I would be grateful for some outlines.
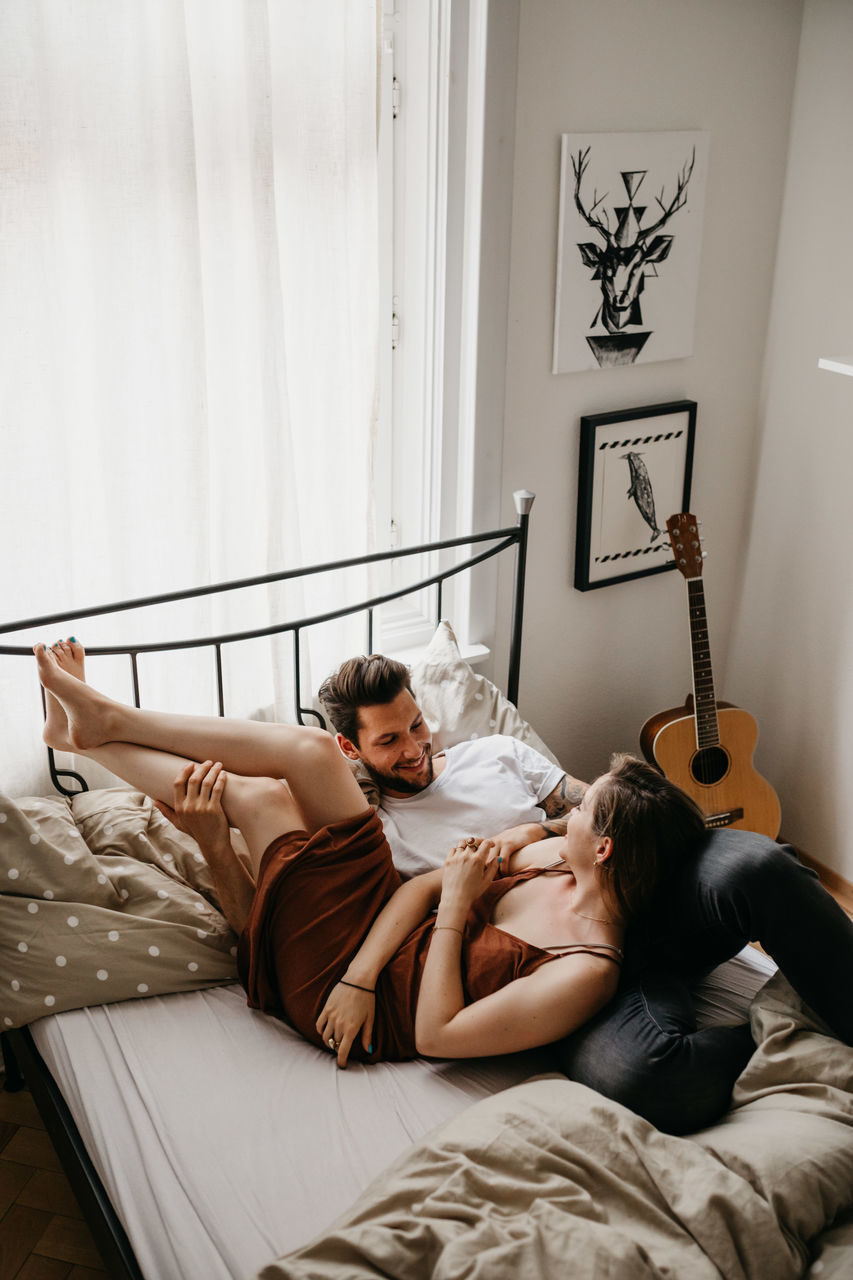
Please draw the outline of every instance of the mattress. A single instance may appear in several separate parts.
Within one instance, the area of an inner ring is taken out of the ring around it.
[[[34,1040],[61,1089],[147,1280],[240,1280],[325,1231],[375,1177],[412,1144],[474,1102],[551,1069],[546,1052],[477,1061],[351,1064],[345,1071],[286,1026],[246,1006],[243,990],[235,985],[72,1010],[33,1023]],[[776,967],[771,960],[748,948],[707,980],[696,994],[700,1023],[742,1021],[751,998]]]

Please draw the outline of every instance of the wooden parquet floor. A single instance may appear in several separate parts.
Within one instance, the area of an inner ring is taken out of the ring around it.
[[[8,1093],[0,1088],[0,1280],[106,1280],[107,1273],[44,1127],[31,1096],[27,1091]]]

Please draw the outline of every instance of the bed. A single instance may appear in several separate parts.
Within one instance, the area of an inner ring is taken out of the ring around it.
[[[284,1025],[248,1008],[236,980],[235,939],[218,910],[204,862],[192,842],[169,826],[147,799],[125,788],[86,788],[83,777],[50,758],[58,795],[0,799],[0,1009],[8,1088],[24,1076],[46,1121],[112,1277],[158,1280],[307,1276],[563,1276],[568,1255],[578,1276],[747,1276],[850,1275],[853,1223],[853,1051],[833,1040],[796,999],[769,959],[750,948],[707,979],[696,995],[701,1022],[740,1022],[750,1007],[758,1051],[738,1083],[732,1110],[720,1125],[687,1139],[675,1139],[554,1071],[547,1051],[476,1062],[418,1062],[351,1065],[345,1072]],[[412,670],[416,695],[444,745],[484,732],[514,733],[554,758],[517,710],[528,507],[527,494],[518,497],[518,525],[439,546],[473,545],[468,557],[427,578],[436,595],[436,635]],[[466,662],[442,613],[440,582],[506,551],[516,556],[507,696]],[[301,631],[316,618],[287,623],[298,664]],[[219,669],[224,636],[209,644]],[[369,648],[375,599],[366,602]],[[140,646],[126,647],[132,664]]]

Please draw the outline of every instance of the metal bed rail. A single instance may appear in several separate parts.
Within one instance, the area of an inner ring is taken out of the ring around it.
[[[301,725],[307,715],[326,727],[320,712],[301,704],[301,641],[304,630],[363,612],[367,618],[367,652],[373,652],[375,610],[383,605],[435,586],[436,590],[435,623],[442,619],[442,584],[515,546],[516,553],[506,697],[515,705],[518,698],[529,516],[535,495],[526,489],[512,494],[518,518],[514,526],[356,557],[193,588],[28,618],[0,625],[0,635],[172,603],[371,565],[468,546],[491,545],[448,567],[397,588],[323,612],[257,628],[192,638],[86,647],[89,655],[126,655],[130,663],[134,706],[141,706],[138,660],[140,655],[197,648],[212,648],[215,666],[218,715],[225,716],[223,650],[227,645],[290,633],[296,717]],[[64,795],[76,794],[61,783],[60,777],[76,781],[82,790],[88,789],[84,779],[72,770],[57,770],[53,750],[48,748],[50,774],[55,787]],[[28,646],[0,644],[0,655],[32,656]]]

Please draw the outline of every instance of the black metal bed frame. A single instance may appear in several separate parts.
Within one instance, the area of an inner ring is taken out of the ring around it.
[[[227,645],[279,634],[291,633],[297,719],[310,715],[325,727],[321,714],[300,705],[301,633],[309,628],[360,612],[367,615],[367,653],[373,650],[374,611],[382,605],[430,587],[436,587],[435,624],[442,619],[442,583],[515,546],[516,555],[506,696],[516,705],[518,698],[529,513],[536,495],[524,489],[512,494],[518,518],[515,526],[411,547],[181,591],[21,620],[0,626],[0,636],[17,632],[237,590],[461,547],[494,544],[443,570],[392,591],[321,614],[258,629],[192,639],[87,648],[89,655],[126,655],[130,662],[135,706],[140,706],[139,654],[191,648],[210,648],[214,654],[219,715],[225,715],[222,652]],[[0,1033],[6,1091],[29,1087],[112,1280],[144,1280],[121,1221],[111,1203],[64,1098],[39,1052],[28,1026]],[[85,779],[77,772],[57,769],[52,749],[48,751],[51,778],[56,789],[68,797],[89,789]],[[27,646],[0,645],[0,655],[32,657],[32,650]],[[65,786],[61,778],[79,783],[75,789]]]
[[[435,622],[442,620],[442,583],[516,546],[516,562],[506,697],[517,704],[520,662],[529,513],[536,495],[523,489],[512,494],[518,517],[515,526],[430,543],[211,585],[20,620],[0,626],[0,635],[62,624],[70,622],[261,586],[466,546],[496,543],[462,561],[394,590],[319,614],[255,629],[187,639],[122,645],[86,647],[89,656],[110,655],[127,656],[130,662],[134,704],[140,706],[138,659],[141,654],[200,648],[213,649],[215,665],[218,715],[225,716],[222,648],[241,642],[290,633],[292,641],[292,660],[297,720],[303,725],[305,714],[313,717],[325,728],[324,718],[314,709],[301,706],[301,632],[347,616],[363,613],[367,615],[367,652],[373,652],[374,618],[376,609],[394,600],[415,594],[428,587],[436,587]],[[73,771],[57,770],[53,750],[48,748],[50,775],[56,789],[68,796],[89,788],[83,778]],[[32,657],[32,650],[26,646],[0,645],[0,655]],[[68,790],[59,779],[72,778],[80,787]]]

